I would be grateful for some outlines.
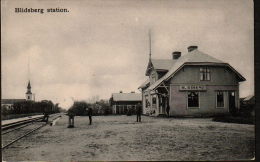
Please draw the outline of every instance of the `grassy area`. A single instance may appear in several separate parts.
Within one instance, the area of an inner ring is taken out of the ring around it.
[[[5,120],[18,118],[30,116],[36,115],[40,115],[43,113],[31,113],[29,114],[13,114],[5,115],[1,114],[1,120]]]

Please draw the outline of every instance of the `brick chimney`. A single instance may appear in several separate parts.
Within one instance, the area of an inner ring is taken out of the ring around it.
[[[188,48],[188,52],[190,52],[196,49],[198,49],[198,46],[189,46]]]
[[[172,59],[176,60],[177,59],[181,56],[181,52],[177,51],[174,51],[172,54]]]

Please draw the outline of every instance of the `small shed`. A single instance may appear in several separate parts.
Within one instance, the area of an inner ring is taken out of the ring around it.
[[[141,105],[142,101],[142,98],[141,93],[134,93],[136,92],[126,93],[121,92],[119,93],[113,93],[110,99],[110,105],[112,108],[112,113],[115,114],[128,114],[130,110],[132,115],[134,112],[135,114],[135,109],[137,104],[140,103]]]

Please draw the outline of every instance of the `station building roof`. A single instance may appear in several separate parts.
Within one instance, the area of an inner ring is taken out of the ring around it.
[[[232,71],[236,73],[239,79],[239,81],[245,81],[246,79],[238,72],[231,66],[229,64],[215,58],[198,50],[199,49],[193,49],[195,50],[191,51],[175,60],[172,60],[172,65],[171,67],[166,74],[151,85],[147,88],[150,90],[153,90],[157,88],[163,81],[167,80],[175,75],[183,66],[188,65],[207,65],[224,66],[229,67]],[[159,66],[162,67],[162,65]],[[166,67],[166,66],[167,65],[163,66]]]

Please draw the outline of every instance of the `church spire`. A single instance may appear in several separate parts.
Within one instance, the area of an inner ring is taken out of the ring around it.
[[[28,79],[27,92],[25,94],[27,102],[28,101],[32,101],[33,99],[33,95],[31,91],[30,76],[30,53],[28,56]]]
[[[27,89],[31,89],[30,80],[29,80],[28,84]]]
[[[32,94],[31,89],[30,79],[27,86],[27,90],[26,94]]]
[[[151,61],[151,30],[149,28],[149,61]]]
[[[27,102],[28,100],[31,101],[33,100],[32,96],[33,97],[32,91],[31,93],[31,88],[30,79],[27,86],[27,92],[25,94]]]

